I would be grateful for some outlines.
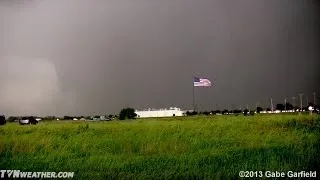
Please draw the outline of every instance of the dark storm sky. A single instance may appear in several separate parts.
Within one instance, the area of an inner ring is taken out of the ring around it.
[[[185,109],[192,109],[192,76],[208,77],[214,85],[210,88],[197,88],[194,92],[199,109],[214,109],[218,103],[221,108],[227,108],[231,103],[243,108],[247,105],[253,108],[258,100],[263,106],[269,106],[270,96],[274,98],[274,103],[283,102],[285,97],[291,98],[301,91],[309,95],[309,101],[313,100],[312,91],[319,92],[319,22],[316,6],[309,0],[176,0],[24,0],[0,0],[0,114],[15,115],[81,115],[118,113],[121,107],[129,106],[138,109],[176,106]]]

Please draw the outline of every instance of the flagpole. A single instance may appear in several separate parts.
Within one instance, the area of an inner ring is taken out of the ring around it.
[[[192,83],[193,89],[193,110],[195,113],[195,104],[194,91],[194,75],[192,81],[193,85]]]

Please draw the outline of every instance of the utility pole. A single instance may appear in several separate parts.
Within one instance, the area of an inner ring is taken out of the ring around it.
[[[301,110],[300,108],[300,114],[302,110],[302,99],[303,93],[299,93],[300,99],[300,106]]]
[[[285,98],[285,112],[286,110],[287,98]]]
[[[306,98],[307,104],[307,108],[309,104],[308,99],[308,95]]]
[[[273,113],[273,107],[272,96],[271,99],[271,110]]]
[[[314,104],[315,107],[316,105],[316,92],[313,92]]]

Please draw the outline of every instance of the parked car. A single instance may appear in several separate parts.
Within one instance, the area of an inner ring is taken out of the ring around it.
[[[5,125],[6,124],[6,120],[4,115],[0,115],[0,125]]]
[[[34,117],[30,116],[31,117],[23,117],[19,120],[19,124],[22,125],[29,124],[33,124],[34,125],[38,123],[38,122]]]

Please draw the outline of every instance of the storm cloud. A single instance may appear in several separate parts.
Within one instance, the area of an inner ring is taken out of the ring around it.
[[[56,115],[86,115],[116,113],[123,107],[130,106],[137,109],[149,108],[161,108],[175,106],[185,109],[192,109],[192,76],[208,77],[214,85],[210,88],[196,88],[195,93],[196,102],[201,109],[215,109],[218,103],[220,108],[226,108],[231,104],[244,107],[247,103],[252,108],[258,100],[262,106],[269,106],[269,100],[272,95],[275,103],[284,101],[285,97],[290,98],[300,92],[309,94],[310,101],[314,91],[319,91],[319,31],[318,6],[315,1],[301,0],[245,0],[241,1],[229,0],[160,0],[94,0],[30,0],[22,1],[0,1],[0,81],[2,89],[0,95],[0,113],[19,115],[27,114]]]

